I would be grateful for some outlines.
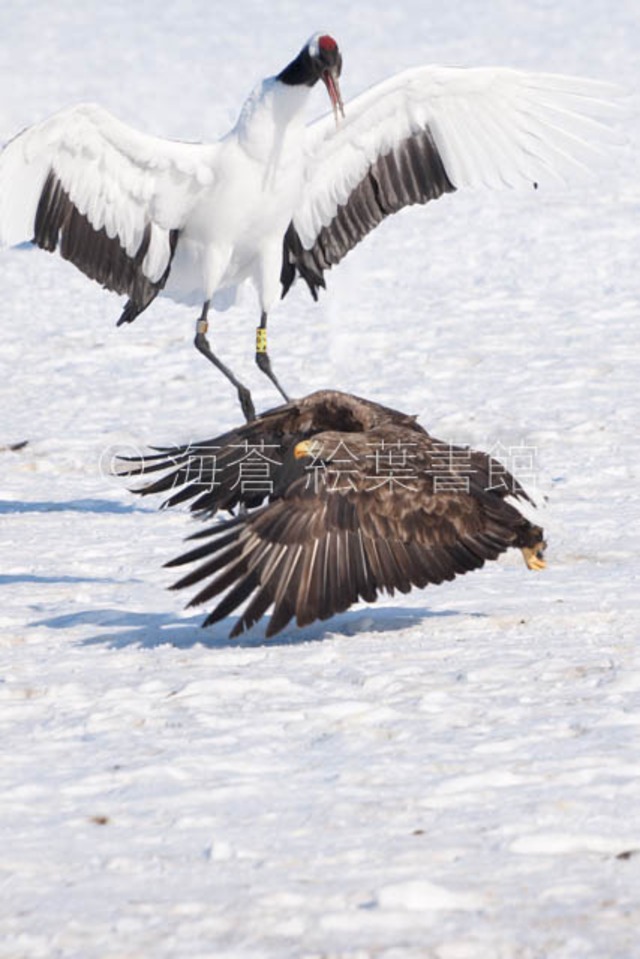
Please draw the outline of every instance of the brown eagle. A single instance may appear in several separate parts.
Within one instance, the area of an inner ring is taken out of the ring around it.
[[[190,509],[206,519],[224,509],[236,515],[217,521],[190,537],[203,542],[166,566],[196,565],[171,588],[179,589],[203,583],[189,607],[221,597],[203,625],[214,624],[247,603],[230,635],[235,638],[272,609],[265,635],[274,636],[295,617],[298,627],[331,617],[360,600],[374,602],[381,591],[408,593],[410,589],[439,583],[480,567],[512,546],[521,549],[529,569],[544,569],[544,535],[513,505],[516,500],[532,502],[517,480],[498,462],[485,453],[441,442],[428,434],[416,418],[359,397],[332,390],[321,390],[268,411],[253,421],[205,442],[158,450],[151,455],[126,460],[126,476],[162,472],[161,476],[135,492],[145,495],[169,491],[164,507],[191,500]]]

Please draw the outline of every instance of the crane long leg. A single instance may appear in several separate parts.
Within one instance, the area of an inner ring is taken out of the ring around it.
[[[260,324],[256,331],[256,350],[255,361],[261,371],[266,374],[282,395],[285,401],[289,401],[289,397],[280,384],[272,369],[270,358],[267,351],[267,312],[262,312],[261,317]]]
[[[225,377],[235,386],[243,413],[248,422],[256,418],[255,409],[249,389],[242,384],[231,371],[212,351],[207,337],[208,325],[208,313],[210,301],[205,301],[201,315],[197,322],[194,344],[201,353],[222,372]]]

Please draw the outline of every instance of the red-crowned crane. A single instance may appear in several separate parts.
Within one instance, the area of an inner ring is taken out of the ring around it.
[[[18,134],[0,154],[0,245],[29,241],[60,254],[93,279],[128,298],[118,323],[132,322],[160,294],[201,309],[194,344],[235,386],[247,420],[255,415],[249,391],[214,354],[207,339],[209,306],[232,303],[236,287],[247,278],[256,287],[260,308],[255,360],[287,399],[270,365],[266,335],[267,315],[300,275],[316,298],[325,273],[384,218],[410,204],[423,203],[463,187],[500,187],[569,177],[589,161],[599,142],[607,139],[612,86],[597,81],[497,68],[462,69],[427,66],[408,70],[378,84],[343,107],[339,86],[342,58],[336,41],[328,34],[315,34],[279,75],[263,80],[244,104],[236,126],[218,142],[207,144],[177,142],[136,131],[96,104],[68,108]],[[310,92],[320,79],[327,86],[334,113],[308,124],[304,116]]]

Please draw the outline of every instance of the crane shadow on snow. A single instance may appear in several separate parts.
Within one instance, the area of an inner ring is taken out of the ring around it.
[[[230,617],[212,627],[202,628],[202,614],[178,620],[170,613],[149,614],[111,609],[95,609],[38,621],[29,625],[56,629],[70,629],[85,625],[102,627],[100,632],[82,639],[80,645],[105,645],[118,650],[132,645],[148,648],[170,645],[180,649],[202,646],[211,649],[248,648],[264,646],[293,646],[343,636],[353,637],[359,634],[397,632],[414,627],[426,621],[469,614],[461,611],[447,609],[435,611],[410,607],[381,606],[344,612],[325,622],[318,622],[304,628],[298,628],[293,624],[274,637],[266,638],[264,634],[268,617],[238,638],[228,638],[236,618]]]

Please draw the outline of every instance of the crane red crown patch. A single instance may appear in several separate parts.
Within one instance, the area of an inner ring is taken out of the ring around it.
[[[329,35],[322,35],[318,41],[319,48],[326,51],[334,50],[337,48],[337,44],[335,40]]]

